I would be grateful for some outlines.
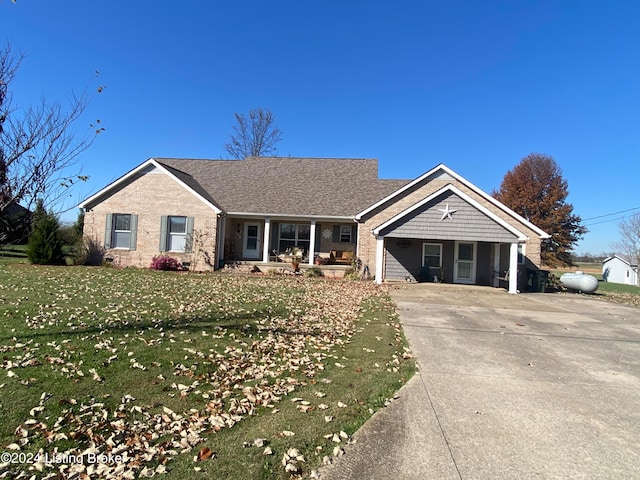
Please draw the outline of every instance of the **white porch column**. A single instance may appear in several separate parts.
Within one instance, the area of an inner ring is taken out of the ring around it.
[[[500,243],[496,243],[494,246],[494,264],[493,268],[494,272],[494,276],[493,287],[499,287],[499,277],[501,277],[500,272]]]
[[[267,263],[269,259],[270,232],[270,219],[266,217],[264,226],[263,247],[263,260],[262,258],[263,263]]]
[[[518,293],[517,287],[518,273],[518,242],[510,244],[509,270],[508,293],[513,294]]]
[[[384,242],[384,237],[376,237],[376,252],[375,275],[375,281],[377,284],[381,284],[383,280]]]
[[[314,265],[315,257],[315,250],[316,228],[316,220],[312,220],[310,227],[310,244],[308,256],[308,265]]]

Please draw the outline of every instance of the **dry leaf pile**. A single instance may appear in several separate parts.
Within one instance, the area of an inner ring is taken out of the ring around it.
[[[620,292],[602,291],[604,292],[598,292],[605,300],[629,305],[634,306],[640,306],[640,294],[636,293]]]
[[[350,341],[364,299],[380,291],[372,283],[315,282],[311,280],[208,275],[168,275],[98,269],[44,269],[40,282],[23,283],[18,277],[0,287],[0,318],[7,333],[0,342],[0,396],[10,381],[12,389],[45,389],[14,427],[13,441],[3,446],[12,451],[28,453],[39,460],[28,464],[0,463],[0,478],[130,478],[149,477],[168,472],[172,457],[191,452],[195,462],[215,461],[216,454],[203,444],[208,435],[233,426],[247,415],[278,410],[275,405],[329,365],[342,366],[333,349]],[[283,454],[282,463],[284,470],[295,475],[306,460],[294,447]],[[293,398],[302,414],[316,408],[309,401]],[[27,308],[36,296],[42,299],[37,310]],[[397,356],[386,363],[389,369],[397,368]],[[344,441],[344,432],[339,432],[333,441]],[[267,445],[264,455],[274,454]],[[319,390],[315,395],[320,399],[325,395]]]

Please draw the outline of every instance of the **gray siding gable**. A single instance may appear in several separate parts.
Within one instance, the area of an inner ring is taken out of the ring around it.
[[[384,237],[426,239],[456,240],[498,242],[513,242],[518,240],[517,236],[462,198],[450,191],[445,192],[383,229],[380,233]],[[443,216],[448,207],[451,218]]]

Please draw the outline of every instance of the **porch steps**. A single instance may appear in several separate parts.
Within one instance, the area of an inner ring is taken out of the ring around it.
[[[234,273],[255,273],[293,274],[293,269],[290,264],[281,262],[267,262],[267,263],[256,261],[225,261],[224,267],[224,271]],[[345,272],[351,266],[339,265],[317,265],[299,264],[300,273],[304,274],[305,270],[314,267],[318,268],[322,271],[324,278],[343,278]]]

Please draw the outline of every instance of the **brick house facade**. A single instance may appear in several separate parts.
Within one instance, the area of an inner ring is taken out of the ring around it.
[[[215,258],[217,245],[216,239],[220,210],[209,202],[194,195],[193,191],[169,175],[156,168],[146,168],[134,174],[124,182],[105,191],[97,198],[83,203],[85,211],[84,224],[84,236],[91,238],[106,247],[106,259],[117,266],[128,266],[147,267],[151,264],[153,257],[165,253],[187,263],[195,262],[194,269],[206,269],[205,257]],[[165,244],[161,250],[161,234],[164,229],[162,224],[163,218],[170,217],[193,218],[192,232],[207,232],[198,248],[202,250],[202,255],[194,256],[194,248],[188,249],[172,250],[170,245]],[[130,215],[129,236],[135,237],[128,246],[117,246],[112,242],[114,227],[113,229],[114,215]],[[135,225],[130,224],[133,217]]]
[[[340,263],[342,258],[358,260],[359,265],[379,282],[386,280],[440,280],[496,286],[511,273],[539,267],[541,242],[548,235],[445,166],[439,165],[413,181],[378,179],[376,159],[248,158],[243,161],[171,159],[150,159],[80,204],[85,211],[85,235],[105,246],[108,259],[119,265],[148,266],[154,256],[165,252],[198,270],[215,269],[230,261],[250,261],[267,264],[296,253],[305,264],[313,265],[321,257]],[[508,288],[511,293],[518,290],[518,274],[509,276]]]

